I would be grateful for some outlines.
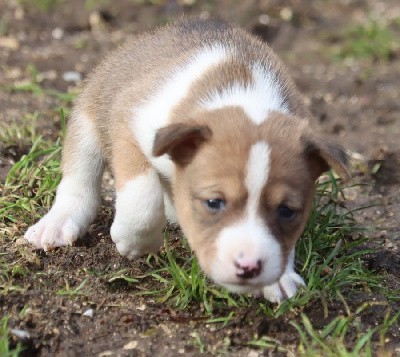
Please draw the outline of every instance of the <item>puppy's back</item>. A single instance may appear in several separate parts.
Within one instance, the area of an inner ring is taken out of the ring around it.
[[[242,61],[251,62],[261,61],[267,64],[269,68],[281,75],[284,82],[290,82],[285,75],[280,62],[266,44],[239,28],[233,27],[225,21],[216,20],[184,19],[172,25],[168,25],[154,31],[130,38],[127,42],[104,59],[91,74],[88,79],[85,90],[81,97],[81,102],[94,101],[92,105],[97,107],[99,113],[107,112],[113,99],[119,93],[128,87],[141,87],[142,92],[150,91],[164,78],[168,77],[169,73],[183,63],[192,55],[203,48],[217,44],[230,48],[234,48],[237,55]]]

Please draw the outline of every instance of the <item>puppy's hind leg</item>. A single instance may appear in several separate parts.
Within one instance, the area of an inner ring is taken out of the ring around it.
[[[104,163],[101,146],[93,122],[84,114],[74,112],[68,124],[68,130],[63,149],[62,166],[63,177],[57,189],[56,198],[51,210],[37,223],[26,231],[25,238],[37,248],[46,251],[58,246],[71,245],[80,235],[84,233],[96,216],[100,201],[100,186]]]
[[[111,228],[111,236],[120,254],[132,259],[144,254],[158,251],[163,242],[162,231],[166,224],[166,219],[164,211],[164,191],[157,173],[152,167],[134,141],[128,127],[113,136],[119,138],[113,145],[113,168],[116,184],[116,211],[114,221]]]

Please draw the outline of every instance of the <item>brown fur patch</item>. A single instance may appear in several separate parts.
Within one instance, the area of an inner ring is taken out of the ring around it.
[[[315,191],[315,175],[310,169],[310,159],[302,139],[305,132],[309,132],[308,122],[293,116],[276,113],[271,113],[267,120],[258,126],[251,122],[241,108],[230,107],[212,112],[199,113],[194,121],[210,127],[213,135],[198,151],[189,167],[177,170],[174,193],[178,215],[181,220],[181,225],[193,248],[197,253],[204,269],[207,270],[215,255],[214,240],[222,229],[243,217],[247,202],[248,193],[245,187],[244,178],[250,147],[258,141],[266,141],[271,151],[268,179],[260,200],[260,215],[282,246],[283,258],[282,266],[286,265],[288,257],[305,226]],[[227,201],[224,212],[209,213],[204,206],[204,200],[217,198]],[[296,212],[295,218],[285,221],[278,217],[277,210],[280,205],[285,205]],[[332,155],[330,161],[338,160]]]
[[[133,109],[139,106],[195,55],[204,49],[205,45],[221,45],[234,50],[235,56],[212,68],[193,84],[184,99],[176,105],[169,120],[172,125],[185,124],[209,128],[213,135],[203,135],[200,145],[192,145],[190,165],[177,165],[172,183],[175,205],[181,225],[204,270],[208,273],[215,254],[215,240],[222,228],[232,224],[241,218],[245,211],[248,195],[244,182],[247,162],[251,146],[258,141],[266,141],[271,150],[269,177],[261,196],[259,212],[283,247],[285,265],[289,253],[304,227],[314,192],[314,179],[330,165],[338,169],[339,173],[345,175],[345,161],[341,156],[342,150],[332,145],[327,145],[310,131],[307,119],[310,114],[284,67],[269,47],[257,38],[224,22],[209,20],[204,21],[191,19],[180,22],[129,40],[112,54],[95,69],[76,105],[79,110],[88,114],[94,125],[99,144],[99,154],[106,157],[111,163],[116,179],[117,190],[121,189],[125,183],[151,167],[136,140],[132,131]],[[246,85],[251,82],[251,65],[257,62],[271,71],[278,85],[287,107],[293,116],[276,113],[272,113],[267,120],[258,126],[249,119],[241,108],[230,107],[210,112],[200,110],[198,101],[213,91],[218,91],[237,83]],[[65,171],[74,169],[73,161],[80,159],[73,147],[79,144],[78,136],[79,126],[71,120],[66,146]],[[204,200],[222,197],[227,203],[224,211],[216,214],[210,213],[204,206]],[[277,216],[277,209],[282,203],[297,211],[297,217],[291,221],[283,223]],[[154,154],[169,153],[177,163],[186,145],[177,145],[172,152],[156,146]],[[167,193],[172,188],[168,178],[162,178],[162,183]]]
[[[119,122],[113,129],[112,153],[111,164],[115,179],[116,191],[122,189],[125,183],[142,174],[151,167],[151,165],[139,147],[133,136],[130,128],[123,122]]]
[[[182,123],[178,124],[173,124],[158,130],[154,141],[153,150],[153,155],[157,157],[167,153],[177,165],[184,166],[190,163],[193,156],[202,144],[204,142],[210,139],[212,134],[210,129],[206,126],[197,125],[188,123]]]

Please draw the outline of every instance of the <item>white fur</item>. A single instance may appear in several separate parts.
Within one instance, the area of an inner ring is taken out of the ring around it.
[[[245,112],[254,123],[259,124],[266,120],[270,111],[277,111],[285,113],[290,112],[285,104],[281,87],[274,74],[260,64],[254,64],[252,68],[252,83],[245,85],[237,83],[228,88],[224,89],[222,92],[212,91],[205,100],[203,100],[202,105],[205,109],[212,110],[222,109],[227,106],[237,106],[242,107]]]
[[[162,237],[162,232],[166,222],[164,211],[164,192],[157,174],[152,168],[145,174],[139,176],[126,183],[122,189],[117,192],[116,197],[116,213],[114,221],[111,228],[111,236],[120,254],[132,259],[144,254],[158,251],[163,242]]]
[[[249,196],[248,199],[248,208],[250,216],[256,216],[262,190],[266,183],[268,178],[269,166],[270,150],[267,143],[260,140],[251,147],[247,164],[245,181],[245,185]]]
[[[268,286],[264,287],[263,292],[264,297],[268,300],[275,303],[279,303],[286,298],[290,298],[294,296],[299,286],[304,286],[305,284],[303,279],[294,270],[294,248],[289,256],[288,263],[284,273],[278,282]]]
[[[72,158],[68,174],[64,176],[57,189],[57,193],[55,201],[50,211],[36,224],[28,229],[24,237],[37,248],[41,248],[46,251],[58,246],[71,245],[81,235],[85,232],[89,225],[95,218],[100,201],[99,191],[100,192],[101,175],[103,168],[103,164],[99,150],[99,144],[94,133],[93,123],[85,116],[79,113],[80,118],[75,118],[79,121],[80,130],[75,134],[79,136],[80,145],[75,154],[76,158]]]
[[[248,193],[248,198],[245,217],[239,222],[224,228],[220,233],[216,241],[216,257],[213,265],[212,274],[212,278],[218,283],[235,292],[247,292],[252,291],[266,285],[271,284],[278,279],[282,271],[281,262],[281,249],[280,245],[271,233],[269,229],[265,224],[263,219],[258,216],[258,209],[262,190],[266,183],[268,178],[270,149],[266,143],[260,141],[253,145],[250,150],[246,171],[245,183]],[[256,262],[260,260],[263,265],[262,271],[260,275],[251,279],[244,281],[236,276],[238,271],[234,263],[239,257],[248,260]]]
[[[178,220],[176,213],[175,206],[174,208],[172,197],[171,199],[170,195],[165,192],[164,195],[164,200],[165,214],[167,219],[170,224],[177,224],[179,223]]]
[[[221,45],[214,45],[211,47],[206,47],[197,54],[185,65],[175,70],[157,92],[144,102],[139,108],[132,109],[132,126],[136,137],[143,151],[152,163],[155,168],[167,178],[171,179],[173,172],[173,163],[168,157],[164,156],[157,158],[152,157],[152,151],[155,135],[157,130],[167,125],[170,114],[173,109],[187,94],[192,84],[202,77],[205,73],[213,67],[226,60],[228,56],[227,50]]]

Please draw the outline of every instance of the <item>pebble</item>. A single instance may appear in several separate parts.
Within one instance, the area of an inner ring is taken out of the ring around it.
[[[58,27],[52,30],[52,37],[57,40],[59,40],[63,38],[64,36],[64,30]]]
[[[270,23],[270,17],[266,14],[261,14],[258,19],[259,23],[263,25],[266,25]]]
[[[293,13],[292,9],[288,7],[283,7],[280,12],[280,16],[283,20],[288,21],[292,20],[293,14]]]
[[[94,310],[92,309],[87,309],[83,314],[83,316],[87,316],[88,317],[93,318],[94,314]]]
[[[0,37],[0,47],[11,49],[11,50],[15,50],[19,48],[20,46],[19,42],[16,38],[10,37]]]
[[[144,304],[141,305],[137,307],[135,308],[140,311],[144,311],[146,309],[146,305]]]
[[[21,69],[17,67],[12,67],[14,68],[10,68],[7,72],[6,70],[6,78],[9,79],[16,79],[20,77],[21,77],[22,73]]]
[[[389,241],[389,242],[386,243],[386,247],[389,249],[390,249],[394,248],[394,244],[393,243]]]
[[[136,348],[138,344],[138,342],[136,341],[130,341],[130,342],[124,345],[123,348],[125,350],[131,350]]]
[[[191,6],[195,4],[196,2],[196,0],[181,0],[181,1],[184,5]]]
[[[57,77],[57,72],[54,70],[50,70],[48,71],[42,72],[37,76],[38,78],[36,79],[40,82],[44,80],[44,79],[51,80],[55,80]]]
[[[21,339],[26,339],[30,338],[30,336],[29,332],[24,330],[18,329],[11,329],[11,333],[15,336]]]
[[[63,77],[64,81],[69,82],[77,82],[82,80],[82,77],[80,73],[73,71],[68,71],[63,73]]]

